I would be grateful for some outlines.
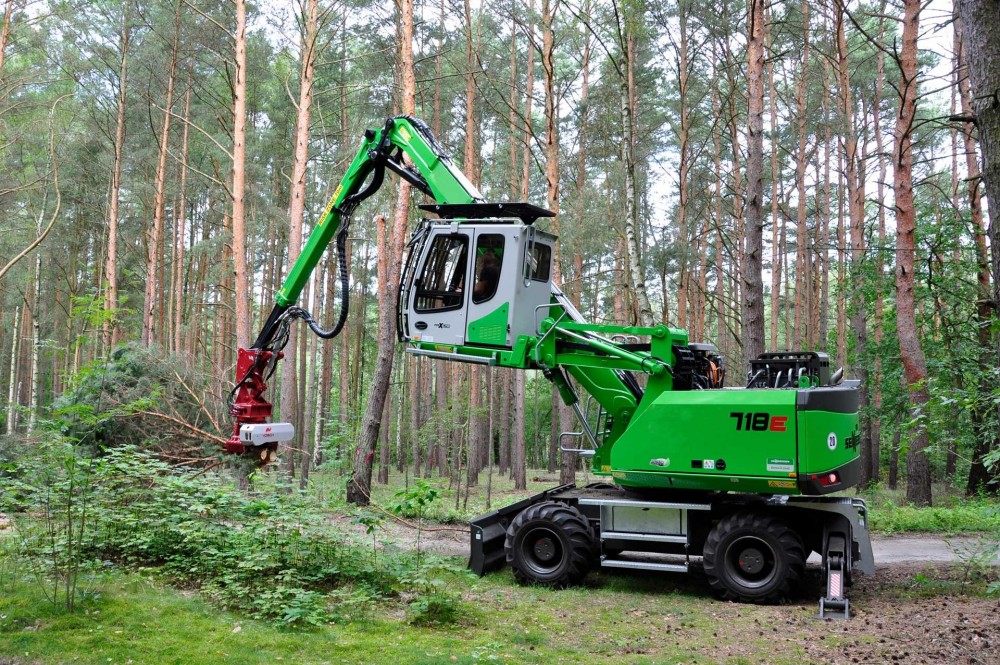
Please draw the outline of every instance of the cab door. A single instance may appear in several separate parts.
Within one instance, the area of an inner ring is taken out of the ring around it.
[[[512,236],[517,230],[511,225],[492,224],[478,227],[475,233],[473,272],[468,300],[466,339],[468,345],[496,346],[509,348],[511,344],[510,325],[510,314],[514,301],[514,290],[517,282],[516,271],[517,251],[511,250],[514,245]]]
[[[432,228],[417,267],[413,287],[410,291],[406,319],[406,331],[409,337],[415,341],[461,346],[465,343],[466,297],[470,281],[472,233],[453,231],[453,227]]]

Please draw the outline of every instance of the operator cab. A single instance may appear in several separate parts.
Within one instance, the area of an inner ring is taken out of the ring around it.
[[[401,340],[434,345],[439,351],[452,352],[458,345],[510,349],[520,335],[537,335],[537,323],[547,316],[546,309],[551,300],[552,263],[556,237],[532,226],[538,218],[555,216],[550,211],[525,203],[498,204],[437,204],[420,206],[424,210],[437,213],[440,219],[424,219],[413,233],[400,285],[398,322]]]

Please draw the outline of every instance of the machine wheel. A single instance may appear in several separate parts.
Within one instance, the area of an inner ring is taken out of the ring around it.
[[[709,533],[703,549],[703,566],[710,585],[720,598],[743,602],[768,603],[777,601],[787,596],[799,582],[804,573],[805,553],[802,542],[797,533],[780,520],[770,516],[741,512],[725,517]]]
[[[519,513],[508,528],[505,543],[506,560],[518,582],[524,584],[536,584],[555,587],[563,587],[577,583],[585,577],[596,558],[594,534],[587,519],[574,507],[562,503],[549,501],[531,506]]]

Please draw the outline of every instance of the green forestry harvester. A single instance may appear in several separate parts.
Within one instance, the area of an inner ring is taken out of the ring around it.
[[[387,168],[436,202],[420,207],[437,217],[422,220],[412,233],[399,286],[398,333],[407,353],[439,359],[543,372],[578,416],[580,430],[562,434],[562,449],[590,459],[593,473],[609,481],[581,487],[562,485],[471,521],[471,569],[480,574],[508,564],[519,582],[557,586],[578,583],[592,567],[684,572],[692,557],[700,557],[710,585],[720,597],[748,602],[773,602],[788,595],[803,575],[807,556],[819,554],[828,584],[820,606],[821,616],[848,616],[846,591],[855,569],[871,574],[874,568],[863,500],[825,495],[855,486],[859,478],[857,382],[843,380],[841,371],[832,372],[826,354],[810,352],[771,352],[751,361],[746,389],[723,388],[725,363],[712,344],[690,342],[686,331],[661,325],[646,327],[589,324],[551,279],[555,237],[533,225],[553,212],[525,203],[492,203],[452,164],[423,121],[401,115],[366,133],[362,145],[277,296],[275,305],[252,347],[239,351],[231,408],[236,427],[225,449],[269,462],[280,443],[293,437],[291,424],[267,423],[272,408],[263,395],[294,318],[302,318],[321,338],[336,336],[346,318],[348,290],[343,248],[353,210],[381,186]],[[336,327],[324,331],[296,301],[326,247],[337,240],[343,305]]]

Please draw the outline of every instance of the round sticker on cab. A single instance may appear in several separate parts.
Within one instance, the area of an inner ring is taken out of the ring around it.
[[[828,436],[827,444],[830,451],[832,451],[836,449],[838,441],[835,433],[831,432]]]

